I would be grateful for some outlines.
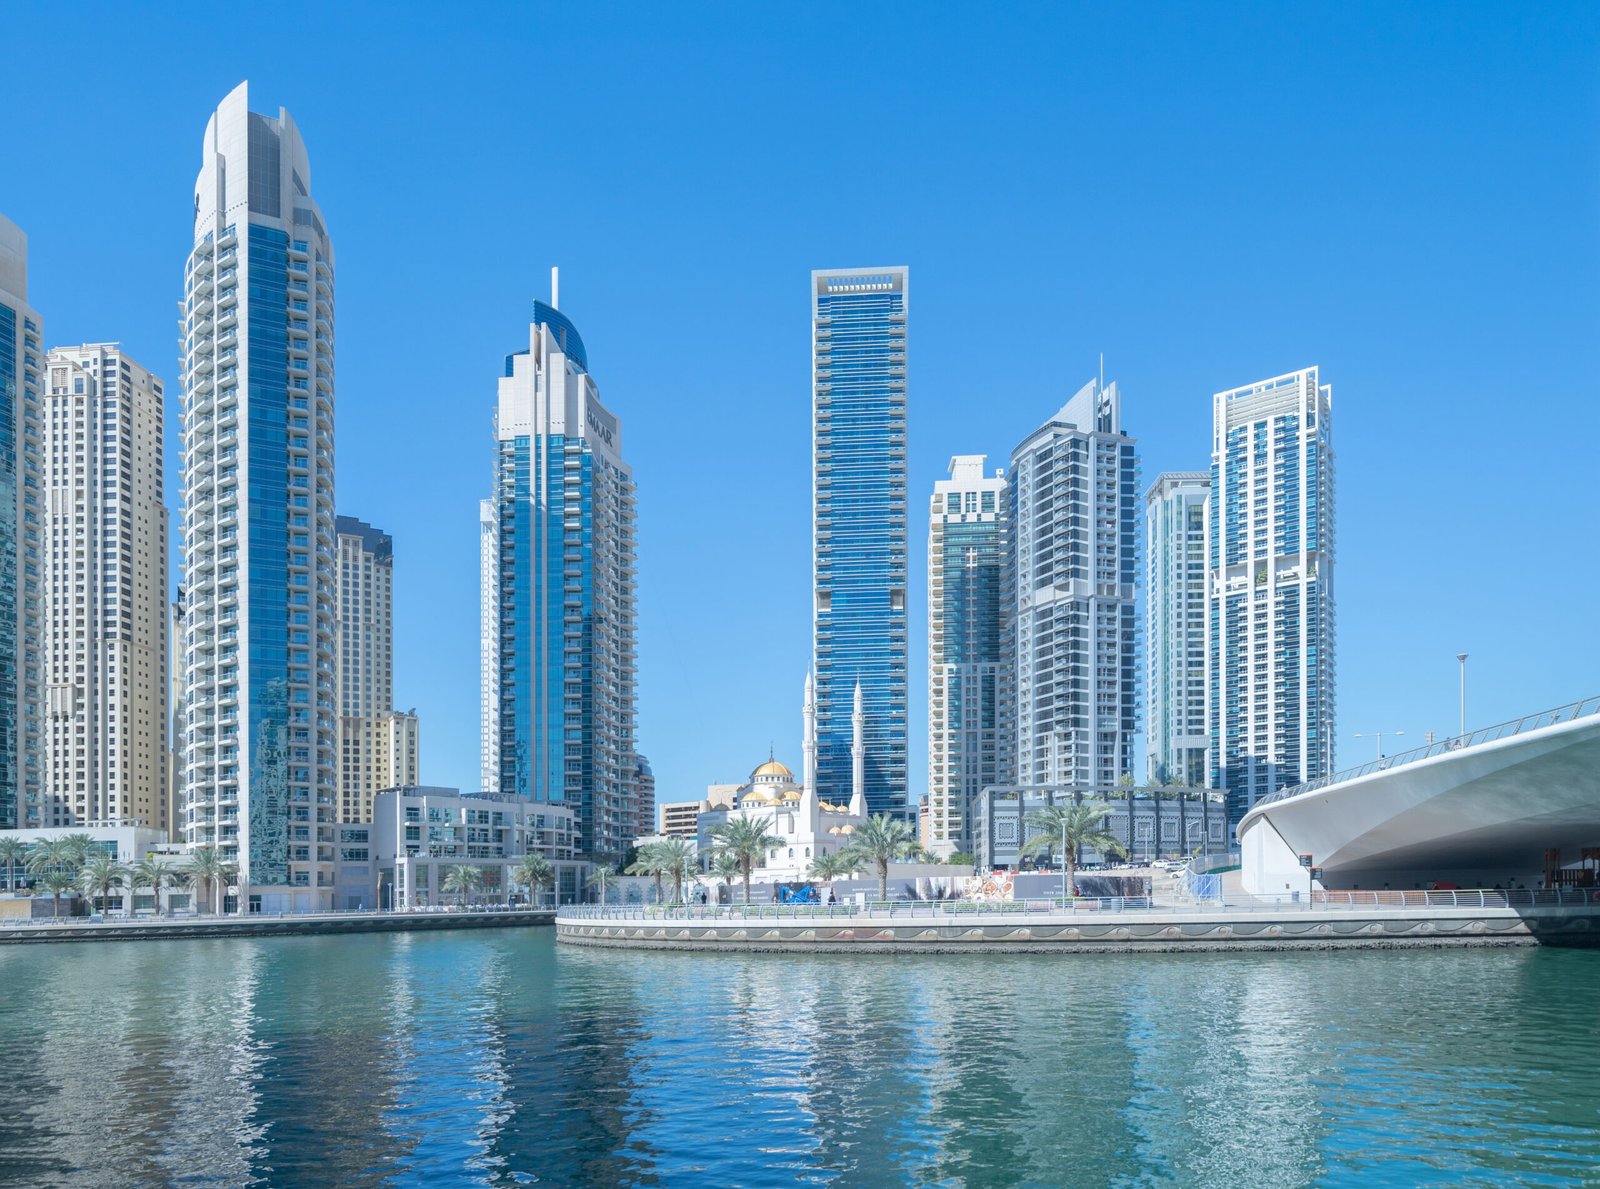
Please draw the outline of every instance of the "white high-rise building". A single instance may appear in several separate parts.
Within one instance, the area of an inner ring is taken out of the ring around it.
[[[1237,821],[1256,801],[1280,788],[1333,772],[1335,699],[1334,538],[1335,470],[1331,434],[1331,387],[1321,385],[1314,367],[1215,394],[1208,557],[1208,712],[1213,786],[1227,790],[1230,820]]]
[[[480,788],[486,791],[497,791],[500,787],[500,604],[499,517],[497,500],[487,499],[479,503],[480,576]]]
[[[1134,441],[1122,431],[1119,387],[1091,381],[1013,451],[1006,489],[1006,561],[1002,599],[1009,647],[1003,738],[1018,784],[1113,787],[1122,775],[1133,771],[1139,712],[1137,650],[1137,461]]]
[[[0,215],[0,828],[35,828],[45,825],[41,800],[38,737],[42,695],[38,684],[40,611],[37,557],[41,531],[41,457],[40,418],[43,375],[42,318],[27,302],[27,236],[14,224]]]
[[[1152,783],[1202,788],[1209,779],[1209,738],[1206,725],[1206,538],[1210,475],[1205,472],[1171,472],[1160,474],[1145,495],[1146,585],[1146,693],[1147,772]]]
[[[372,801],[379,790],[414,781],[388,780],[388,762],[380,763],[380,752],[387,756],[389,746],[387,716],[393,713],[393,543],[390,535],[354,517],[338,516],[335,523],[338,546],[337,591],[338,621],[337,652],[339,802],[340,822],[363,823],[371,821]]]
[[[246,913],[331,908],[337,821],[334,474],[334,257],[325,222],[311,194],[311,173],[304,143],[286,110],[272,118],[249,111],[246,83],[226,96],[207,124],[194,194],[194,245],[186,263],[183,307],[183,583],[185,587],[185,834],[189,844],[214,846],[238,868],[238,908]]]
[[[41,679],[44,696],[41,742],[44,823],[51,827],[118,824],[168,830],[168,513],[163,501],[163,383],[111,343],[50,350],[42,415]]]
[[[983,788],[1010,778],[1001,771],[999,744],[999,693],[1006,639],[1002,626],[1000,599],[1003,552],[1001,511],[1006,486],[1002,471],[986,477],[983,454],[952,457],[948,479],[936,481],[930,509],[928,554],[929,766],[928,811],[929,848],[942,858],[971,848],[967,828],[971,806]]]

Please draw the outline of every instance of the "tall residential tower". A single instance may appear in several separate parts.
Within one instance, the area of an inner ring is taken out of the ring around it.
[[[392,740],[393,690],[393,539],[387,533],[353,517],[337,516],[337,677],[340,822],[370,822],[373,798],[378,790],[416,781],[414,765],[401,767],[412,778],[397,781],[391,759],[397,754]],[[415,754],[415,738],[399,740],[399,755]],[[414,715],[409,725],[413,737],[416,725]]]
[[[1134,441],[1122,431],[1119,386],[1091,380],[1053,417],[1014,449],[1006,489],[1007,555],[1002,596],[1009,647],[1004,740],[1018,784],[1111,787],[1133,768],[1138,724],[1137,609],[1137,461]]]
[[[907,629],[906,342],[909,270],[897,267],[819,271],[812,273],[814,662],[817,729],[817,796],[835,804],[848,800],[852,773],[853,712],[859,686],[863,716],[865,797],[871,811],[907,816]]]
[[[1256,801],[1280,788],[1322,776],[1334,770],[1334,458],[1331,440],[1331,387],[1320,385],[1316,367],[1215,394],[1208,565],[1208,725],[1211,738],[1212,786],[1227,790],[1230,819],[1236,822]]]
[[[168,516],[163,500],[164,384],[111,343],[50,350],[42,424],[45,479],[42,525],[42,748],[44,825],[65,827],[114,821],[168,830],[169,723],[167,562]]]
[[[42,318],[27,303],[27,238],[17,226],[0,215],[0,829],[45,826],[41,801],[38,738],[41,694],[38,683],[39,557],[41,523],[41,458]]]
[[[271,117],[249,111],[246,83],[226,96],[207,124],[194,194],[194,244],[186,262],[183,306],[183,583],[185,590],[185,833],[189,844],[214,846],[237,867],[241,911],[331,908],[337,810],[334,477],[334,258],[326,226],[311,193],[310,158],[288,112]]]
[[[1000,611],[1000,593],[1003,558],[1000,511],[1006,485],[1002,472],[986,478],[983,455],[954,456],[949,463],[949,479],[936,481],[930,509],[928,557],[929,769],[929,847],[942,858],[971,847],[967,831],[971,809],[983,787],[1002,782],[999,752],[999,691],[1005,642]]]
[[[1170,472],[1159,475],[1145,495],[1146,585],[1146,693],[1147,772],[1152,783],[1203,788],[1210,778],[1206,721],[1206,529],[1210,475],[1205,472]]]
[[[535,301],[529,348],[508,356],[498,388],[497,461],[493,549],[485,543],[483,557],[494,562],[494,596],[484,595],[483,606],[498,609],[493,696],[482,699],[498,715],[498,792],[542,801],[565,802],[577,808],[583,853],[620,855],[631,845],[637,826],[635,727],[635,494],[631,471],[622,458],[622,424],[600,401],[582,340],[574,324],[557,309],[554,292],[550,303]]]

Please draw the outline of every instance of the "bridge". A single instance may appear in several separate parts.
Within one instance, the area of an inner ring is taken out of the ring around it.
[[[1600,696],[1364,764],[1323,779],[1285,789],[1255,805],[1238,824],[1242,887],[1256,896],[1310,893],[1314,873],[1324,889],[1379,889],[1589,886],[1600,863]]]

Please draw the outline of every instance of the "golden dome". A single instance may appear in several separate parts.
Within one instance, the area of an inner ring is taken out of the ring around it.
[[[793,773],[788,767],[772,758],[753,771],[752,779],[767,777],[778,777],[786,779],[792,779]]]
[[[782,796],[783,801],[797,801],[801,800],[801,793],[797,790],[792,789],[785,792]]]

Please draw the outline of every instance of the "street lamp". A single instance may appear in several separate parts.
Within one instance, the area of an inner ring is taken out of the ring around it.
[[[1466,663],[1469,655],[1464,652],[1455,655],[1460,665],[1460,713],[1459,736],[1464,737],[1466,733]]]
[[[1068,868],[1067,857],[1067,824],[1065,818],[1062,818],[1062,862],[1063,866],[1062,879],[1062,885],[1063,909],[1068,907],[1069,892],[1067,872]]]
[[[1402,730],[1362,733],[1356,733],[1353,737],[1358,739],[1363,738],[1375,738],[1377,745],[1377,758],[1380,760],[1384,758],[1383,741],[1385,735],[1397,737],[1405,734]]]

